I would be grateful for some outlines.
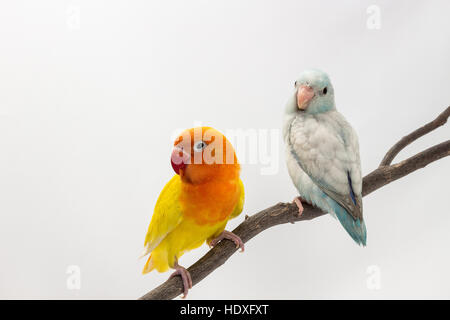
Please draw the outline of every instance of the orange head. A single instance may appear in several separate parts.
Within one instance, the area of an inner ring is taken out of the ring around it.
[[[171,158],[171,163],[174,170],[181,178],[184,182],[195,183],[201,183],[213,179],[231,179],[238,176],[239,172],[239,166],[233,146],[231,144],[221,132],[209,127],[197,127],[183,131],[179,137],[175,140]]]

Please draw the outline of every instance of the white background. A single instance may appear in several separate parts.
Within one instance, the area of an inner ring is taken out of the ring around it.
[[[67,299],[116,298],[135,299],[164,281],[170,273],[141,275],[144,260],[138,260],[157,195],[173,174],[169,160],[173,131],[200,123],[225,131],[229,129],[280,129],[285,104],[302,69],[317,67],[330,74],[335,88],[337,106],[359,133],[364,175],[375,169],[389,147],[405,134],[433,119],[450,104],[450,1],[259,1],[255,0],[199,1],[93,1],[24,1],[2,1],[0,11],[0,298],[56,298]],[[190,299],[242,298],[293,299],[326,298],[450,298],[450,244],[449,185],[450,161],[446,158],[391,184],[363,199],[369,246],[360,249],[330,215],[311,221],[274,227],[248,242],[245,254],[238,254],[191,290]],[[231,230],[245,217],[280,201],[291,201],[296,194],[285,167],[281,137],[275,158],[280,157],[275,175],[260,175],[262,164],[243,164],[242,173],[247,195],[244,213],[228,225]],[[449,138],[450,126],[445,126],[414,143],[398,156],[398,161]],[[66,269],[71,264],[81,268],[81,289],[68,290]],[[381,9],[381,29],[369,29],[367,8],[374,4]],[[367,286],[370,265],[380,270],[381,289],[373,290]],[[183,256],[180,263],[188,267],[208,250],[206,245]]]

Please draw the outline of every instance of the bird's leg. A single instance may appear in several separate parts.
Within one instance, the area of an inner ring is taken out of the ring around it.
[[[224,230],[220,235],[213,239],[208,243],[210,247],[212,247],[216,246],[218,242],[224,239],[228,239],[232,241],[236,244],[236,248],[240,248],[241,250],[239,251],[244,252],[244,244],[240,237],[233,233],[229,231]]]
[[[175,271],[170,275],[169,279],[177,275],[180,275],[183,283],[183,294],[182,299],[186,298],[189,289],[191,289],[193,285],[191,276],[188,270],[178,264],[177,258],[175,258],[175,262],[173,268]]]
[[[294,198],[293,202],[296,204],[299,210],[299,214],[297,215],[301,216],[304,210],[302,203],[303,202],[309,204],[310,204],[310,203],[300,196],[299,196],[295,198]]]

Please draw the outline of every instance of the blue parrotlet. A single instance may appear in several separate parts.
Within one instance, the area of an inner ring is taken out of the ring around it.
[[[302,201],[317,207],[337,218],[348,233],[356,243],[365,246],[367,235],[366,228],[363,217],[362,194],[362,181],[358,138],[356,133],[340,112],[336,110],[333,87],[327,74],[319,70],[305,70],[295,82],[295,89],[286,106],[283,127],[283,134],[286,147],[286,159],[289,174],[300,195],[294,201],[299,209],[299,215],[303,212]]]

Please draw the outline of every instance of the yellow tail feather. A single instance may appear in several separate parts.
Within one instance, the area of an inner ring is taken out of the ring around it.
[[[142,272],[142,274],[145,274],[150,272],[154,269],[154,265],[152,259],[152,255],[150,255],[146,263]]]

